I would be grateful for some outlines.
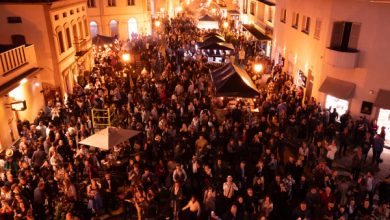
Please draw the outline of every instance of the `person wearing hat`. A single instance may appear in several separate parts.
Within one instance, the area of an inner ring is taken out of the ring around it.
[[[3,169],[10,170],[13,175],[16,175],[18,171],[18,163],[13,157],[14,153],[12,149],[7,149],[5,154],[6,158],[6,162]]]

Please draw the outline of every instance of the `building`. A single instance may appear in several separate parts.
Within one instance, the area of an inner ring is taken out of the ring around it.
[[[141,34],[151,34],[151,22],[152,8],[154,8],[154,0],[87,0],[87,4],[88,6],[87,11],[89,18],[89,23],[92,35],[95,36],[98,34],[108,36],[116,36],[120,39],[125,40],[131,38],[132,33]]]
[[[18,137],[18,133],[16,124],[19,119],[33,120],[40,110],[44,105],[44,97],[42,92],[42,86],[41,82],[43,69],[38,66],[35,50],[35,46],[33,44],[25,45],[12,45],[0,45],[0,118],[2,119],[2,123],[0,123],[0,151],[12,145],[12,144]]]
[[[63,97],[72,92],[75,80],[80,73],[91,68],[91,39],[89,31],[86,10],[86,2],[82,0],[60,0],[56,1],[30,0],[22,0],[14,1],[0,0],[0,29],[2,33],[0,37],[0,60],[0,105],[0,117],[4,120],[0,127],[0,144],[4,147],[9,147],[13,140],[18,138],[16,127],[17,120],[26,120],[33,121],[39,112],[44,106],[46,101],[52,98],[57,91]],[[22,111],[16,110],[24,107],[22,101],[26,101],[26,109]],[[11,108],[11,103],[15,103],[15,112]]]
[[[293,75],[297,84],[305,89],[306,97],[316,97],[319,102],[324,103],[326,108],[336,108],[340,116],[348,109],[354,117],[365,116],[372,120],[377,119],[379,126],[387,126],[387,134],[390,134],[390,82],[389,75],[390,63],[387,54],[390,49],[390,30],[387,23],[390,18],[390,1],[348,0],[327,0],[323,1],[301,0],[277,0],[276,15],[274,26],[273,53],[277,63],[283,63],[285,71]],[[386,135],[389,140],[390,135]]]
[[[276,5],[275,0],[240,0],[236,1],[239,7],[240,11],[241,20],[243,29],[247,33],[246,35],[258,40],[262,42],[262,48],[264,49],[266,56],[270,57],[272,50],[272,42],[274,29]]]
[[[53,0],[49,1],[39,0],[26,0],[14,1],[0,0],[0,28],[3,32],[0,36],[0,42],[11,44],[34,44],[36,51],[38,66],[42,68],[42,85],[44,85],[44,89],[58,91],[64,96],[72,92],[75,80],[80,73],[91,68],[91,49],[92,45],[88,25],[86,10],[86,2],[82,0]]]

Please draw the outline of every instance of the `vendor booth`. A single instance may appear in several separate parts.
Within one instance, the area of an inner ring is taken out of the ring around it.
[[[207,14],[200,18],[199,18],[197,27],[200,29],[219,29],[219,24],[217,20]]]
[[[210,71],[212,82],[215,89],[216,96],[221,97],[232,97],[249,98],[253,98],[259,96],[259,92],[252,80],[246,71],[235,65],[231,63],[227,63],[227,64],[212,71]]]
[[[225,62],[225,59],[226,57],[231,55],[234,50],[234,46],[232,44],[223,42],[218,42],[214,43],[205,44],[199,47],[199,48],[208,58],[208,62],[214,62],[218,63]]]
[[[99,46],[102,46],[106,44],[106,45],[113,44],[115,43],[116,39],[113,37],[101,35],[96,35],[94,38],[93,36],[92,43]]]

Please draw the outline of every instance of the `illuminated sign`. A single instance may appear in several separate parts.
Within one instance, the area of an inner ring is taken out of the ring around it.
[[[23,111],[27,109],[26,102],[27,101],[20,101],[16,102],[9,104],[11,105],[11,109],[14,111]]]

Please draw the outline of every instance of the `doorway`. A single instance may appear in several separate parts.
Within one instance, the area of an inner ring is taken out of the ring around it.
[[[132,39],[137,33],[138,35],[137,22],[135,18],[130,18],[128,21],[128,33],[129,39]]]

